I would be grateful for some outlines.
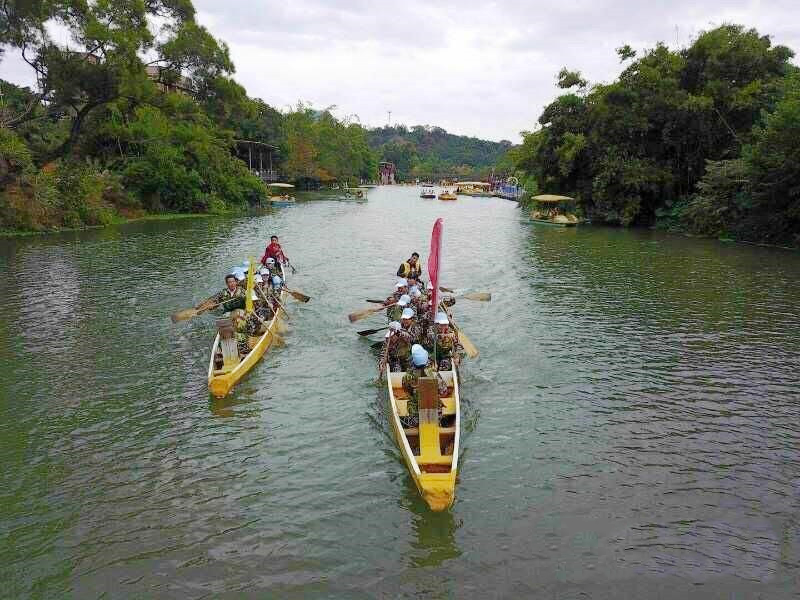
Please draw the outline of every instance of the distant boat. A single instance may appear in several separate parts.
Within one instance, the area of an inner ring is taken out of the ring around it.
[[[490,197],[493,195],[490,190],[491,184],[485,182],[469,181],[467,182],[461,182],[457,183],[457,193],[463,195],[481,197]]]
[[[436,199],[436,194],[434,190],[433,186],[428,185],[424,185],[420,194],[420,198],[431,199]]]
[[[445,200],[449,201],[453,200],[457,200],[457,196],[453,191],[445,189],[438,196],[439,200]]]
[[[288,206],[295,203],[296,198],[287,193],[282,195],[273,195],[266,199],[266,202],[274,206]],[[270,183],[267,187],[281,189],[293,189],[294,185],[286,183]]]
[[[572,227],[578,225],[580,221],[577,216],[569,212],[574,202],[573,198],[564,196],[550,195],[545,194],[533,197],[532,199],[536,204],[530,216],[533,221],[539,223],[564,227]]]

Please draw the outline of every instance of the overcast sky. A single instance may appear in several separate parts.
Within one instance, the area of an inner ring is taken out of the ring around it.
[[[621,71],[615,48],[627,43],[637,49],[650,48],[659,41],[684,47],[699,32],[728,21],[751,26],[796,51],[800,50],[800,0],[649,0],[471,1],[406,0],[402,2],[346,0],[194,0],[200,23],[229,45],[237,71],[235,77],[253,95],[282,110],[302,99],[320,108],[336,104],[338,116],[355,115],[367,126],[386,125],[391,110],[391,123],[439,125],[451,132],[495,140],[508,139],[518,143],[520,130],[533,129],[542,108],[556,96],[555,75],[562,66],[580,70],[591,82],[610,81]],[[2,77],[29,84],[32,78],[11,55],[0,66]]]

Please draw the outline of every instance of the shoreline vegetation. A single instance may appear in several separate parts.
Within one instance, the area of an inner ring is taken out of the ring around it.
[[[9,49],[21,54],[38,81],[35,90],[0,81],[0,233],[64,231],[113,224],[145,216],[241,213],[258,206],[269,195],[268,180],[291,181],[301,190],[375,181],[381,160],[394,163],[398,180],[485,179],[491,174],[517,177],[529,194],[554,193],[575,197],[580,215],[594,222],[625,227],[652,227],[671,232],[797,248],[800,244],[800,70],[790,62],[795,53],[753,29],[728,24],[700,33],[687,48],[671,49],[663,44],[638,52],[626,44],[617,49],[622,73],[610,83],[592,85],[578,72],[563,68],[556,77],[563,94],[548,105],[520,145],[453,135],[432,126],[364,128],[355,117],[335,118],[333,106],[320,110],[302,103],[282,112],[251,96],[236,82],[228,47],[197,22],[191,2],[118,0],[112,3],[49,2],[5,3],[0,12],[0,61]],[[69,32],[70,47],[58,44],[49,36],[54,24]]]
[[[510,145],[451,135],[439,128],[425,126],[366,129],[355,116],[336,118],[333,106],[319,110],[303,102],[282,112],[251,96],[232,78],[235,70],[225,43],[214,38],[196,19],[191,0],[80,2],[49,0],[45,2],[13,2],[0,5],[0,59],[11,50],[22,56],[37,81],[36,90],[0,80],[0,231],[52,231],[103,225],[136,213],[212,213],[248,210],[270,195],[265,181],[290,181],[300,189],[354,185],[377,179],[379,161],[398,157],[407,176],[432,174],[435,168],[473,175],[486,172]],[[57,43],[49,33],[56,28],[63,43]]]
[[[662,43],[638,53],[627,44],[616,49],[623,69],[611,83],[591,85],[579,72],[563,68],[557,75],[558,86],[566,91],[543,110],[534,131],[523,132],[523,143],[509,150],[498,165],[498,170],[515,174],[529,191],[574,196],[582,216],[594,222],[627,227],[648,227],[691,235],[793,248],[800,246],[800,69],[790,62],[795,52],[784,46],[771,44],[770,37],[739,25],[727,24],[700,33],[687,48],[672,50]]]

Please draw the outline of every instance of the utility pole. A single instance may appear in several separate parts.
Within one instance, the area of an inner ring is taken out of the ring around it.
[[[388,112],[388,126],[391,126],[391,116],[392,112],[390,109]]]

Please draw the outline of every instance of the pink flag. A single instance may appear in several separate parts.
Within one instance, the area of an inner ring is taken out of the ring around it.
[[[439,276],[439,271],[441,263],[441,259],[440,255],[443,231],[443,222],[441,218],[438,218],[433,226],[428,264],[428,272],[430,281],[431,293],[431,304],[434,315],[438,310],[439,296],[438,298]]]

